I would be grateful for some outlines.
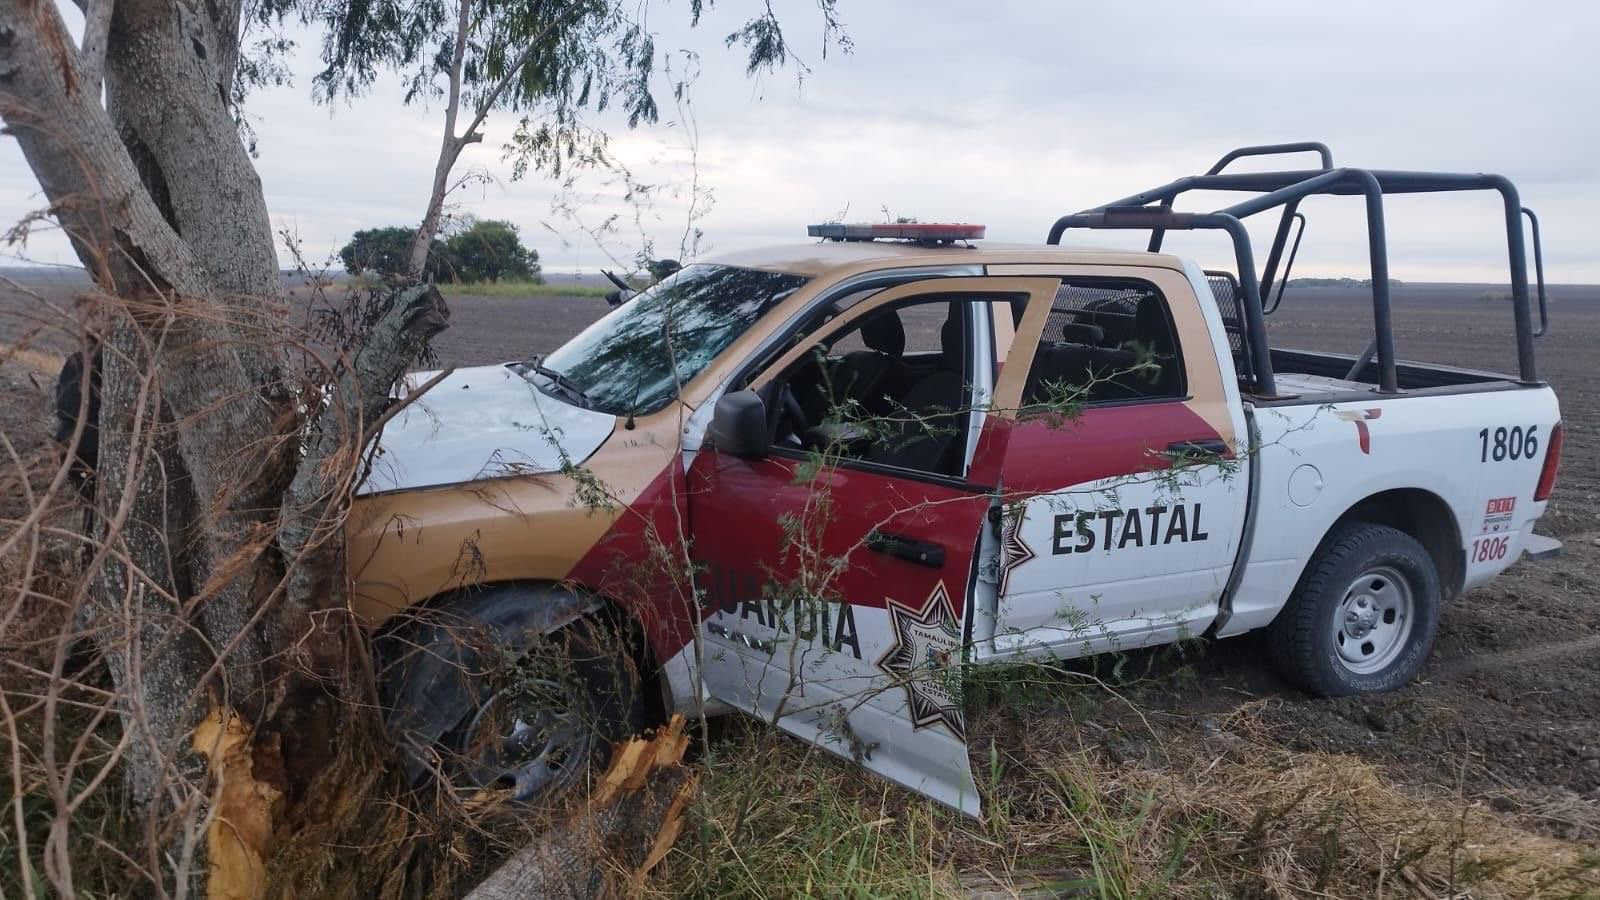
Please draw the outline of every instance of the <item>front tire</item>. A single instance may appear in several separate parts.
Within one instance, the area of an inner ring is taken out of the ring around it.
[[[644,723],[643,697],[626,630],[610,624],[600,612],[579,616],[548,632],[550,598],[515,587],[476,591],[440,608],[420,613],[416,620],[380,639],[381,693],[386,705],[388,725],[405,750],[408,774],[415,785],[436,776],[464,798],[484,789],[510,789],[512,800],[531,801],[551,797],[578,783],[591,768],[605,766],[614,744],[640,731]]]
[[[1268,628],[1266,638],[1270,658],[1280,673],[1300,688],[1317,696],[1330,697],[1391,691],[1408,684],[1424,666],[1436,632],[1442,599],[1441,583],[1435,562],[1425,548],[1409,535],[1391,527],[1362,522],[1341,524],[1323,541],[1291,599]]]

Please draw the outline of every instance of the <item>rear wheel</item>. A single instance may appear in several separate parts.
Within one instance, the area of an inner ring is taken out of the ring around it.
[[[1411,536],[1390,527],[1356,521],[1339,526],[1322,544],[1292,598],[1266,631],[1269,654],[1277,670],[1302,689],[1321,696],[1338,696],[1394,690],[1408,683],[1423,666],[1436,632],[1442,596],[1438,570],[1425,548]]]

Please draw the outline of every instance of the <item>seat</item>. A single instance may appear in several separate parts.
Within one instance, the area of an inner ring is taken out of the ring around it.
[[[1130,349],[1149,353],[1158,370],[1154,372],[1146,370],[1134,374],[1132,388],[1141,396],[1175,396],[1181,393],[1181,369],[1178,363],[1178,351],[1164,304],[1160,297],[1152,294],[1142,297],[1136,309],[1133,344],[1138,346]]]
[[[1100,345],[1104,338],[1104,329],[1096,325],[1073,321],[1063,325],[1061,331],[1061,343],[1076,344],[1092,347]]]
[[[886,310],[869,317],[858,330],[862,341],[868,349],[848,353],[840,359],[831,372],[831,394],[836,404],[853,399],[869,417],[887,415],[893,407],[893,397],[899,396],[906,388],[910,379],[909,371],[903,360],[906,338],[903,324],[895,310]]]
[[[1078,399],[1085,402],[1121,399],[1126,391],[1116,383],[1120,374],[1135,365],[1136,355],[1131,351],[1098,346],[1104,338],[1104,330],[1097,325],[1072,320],[1062,326],[1059,341],[1042,343],[1038,349],[1025,386],[1023,398],[1023,406],[1047,403],[1052,399],[1051,389],[1065,387],[1086,389]]]
[[[952,304],[950,315],[941,329],[941,354],[937,370],[917,380],[905,394],[898,409],[891,414],[899,420],[891,435],[874,443],[867,453],[867,460],[888,465],[948,475],[957,474],[957,454],[963,443],[961,439],[966,423],[967,406],[964,379],[964,325],[959,304]]]

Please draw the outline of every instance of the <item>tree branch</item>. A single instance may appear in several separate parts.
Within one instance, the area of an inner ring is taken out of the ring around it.
[[[166,221],[141,184],[133,163],[98,98],[79,89],[83,81],[79,56],[54,4],[0,0],[0,118],[17,142],[50,204],[50,211],[70,237],[79,256],[99,284],[110,293],[135,294],[169,288],[190,296],[205,295],[207,284],[190,251]],[[161,260],[160,273],[150,271],[147,261]]]
[[[465,143],[457,138],[455,131],[462,91],[463,71],[470,23],[471,0],[458,0],[457,27],[448,77],[448,95],[442,139],[428,205],[422,222],[413,240],[408,256],[408,272],[420,281],[427,272],[427,263],[433,240],[438,231],[445,197],[448,192],[448,177]]]
[[[101,92],[109,34],[114,6],[114,0],[85,0],[85,21],[82,41],[80,85],[84,91],[98,100]]]
[[[544,39],[569,18],[583,9],[582,4],[575,4],[554,18],[533,36],[499,82],[477,102],[474,117],[463,134],[463,140],[482,140],[482,135],[477,131],[489,112],[499,100],[502,94],[519,78]]]
[[[347,495],[359,466],[363,444],[373,436],[368,432],[384,423],[392,388],[431,339],[448,326],[449,310],[433,285],[418,285],[395,292],[348,365],[336,371],[330,397],[311,424],[311,441],[282,502],[278,545],[293,567],[286,588],[286,602],[275,613],[274,646],[293,646],[298,636],[292,629],[305,629],[308,617],[328,594],[324,580],[345,573],[339,543],[337,530],[328,527],[339,518],[329,516],[331,502]]]

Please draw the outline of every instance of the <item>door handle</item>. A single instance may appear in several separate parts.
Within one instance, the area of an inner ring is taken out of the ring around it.
[[[912,563],[937,569],[943,567],[946,555],[945,548],[939,544],[874,530],[866,539],[866,545],[870,550]]]
[[[1227,457],[1232,452],[1227,442],[1219,438],[1212,439],[1186,440],[1170,443],[1167,447],[1168,455],[1180,461],[1198,459],[1211,459]]]

